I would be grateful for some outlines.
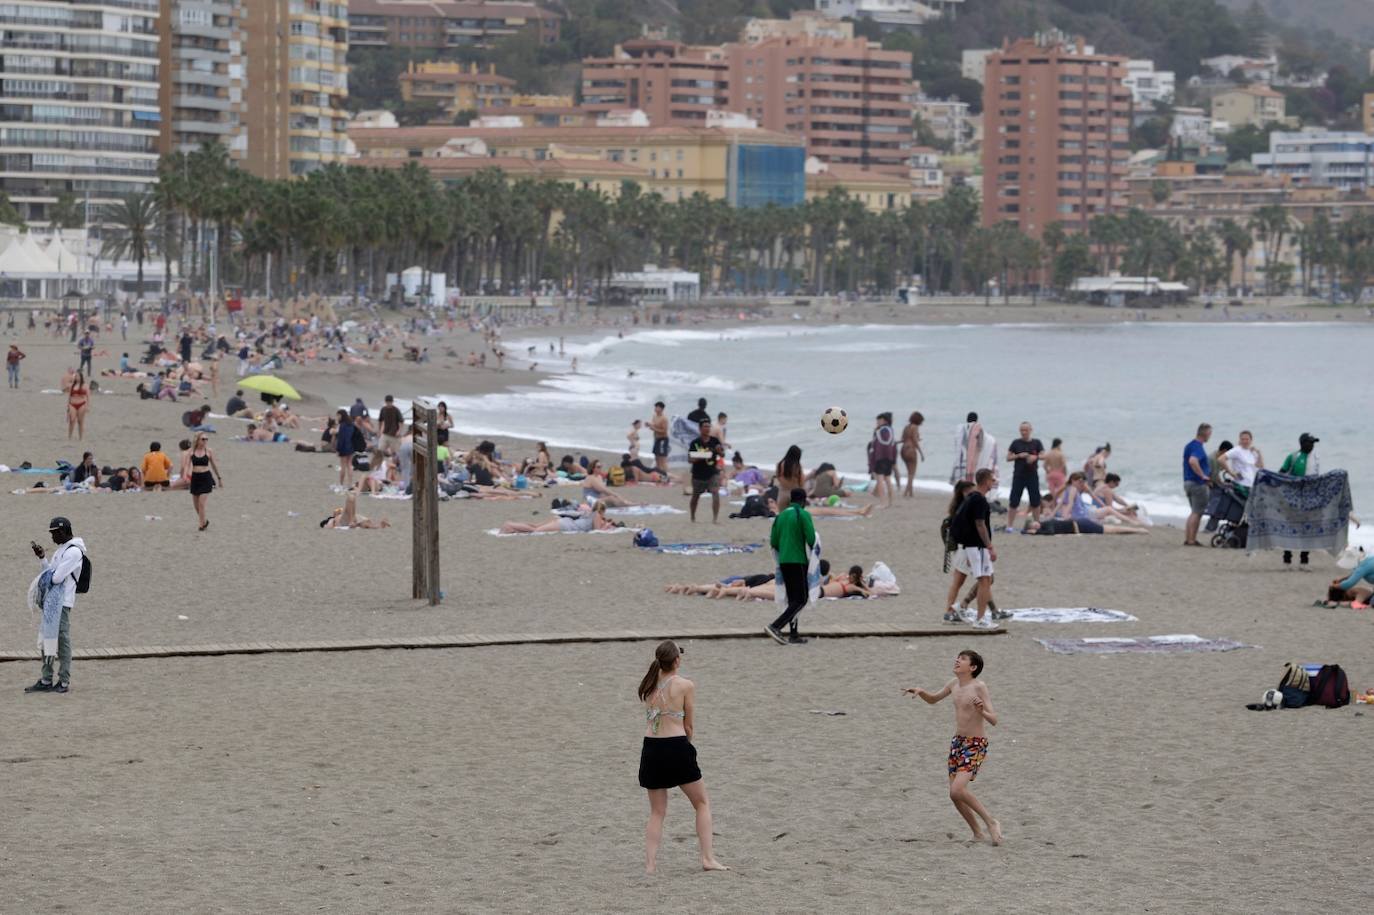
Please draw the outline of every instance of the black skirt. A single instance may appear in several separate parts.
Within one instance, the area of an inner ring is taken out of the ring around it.
[[[209,494],[214,488],[214,481],[211,472],[202,472],[198,473],[192,472],[189,488],[191,495]]]
[[[686,735],[671,737],[644,737],[639,773],[639,783],[641,787],[652,790],[672,788],[699,781],[702,775],[697,763],[697,753]]]

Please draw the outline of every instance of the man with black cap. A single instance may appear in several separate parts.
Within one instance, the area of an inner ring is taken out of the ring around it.
[[[1280,468],[1280,472],[1297,477],[1320,475],[1319,460],[1313,452],[1314,445],[1320,441],[1309,433],[1303,432],[1299,438],[1299,450],[1287,455]],[[1300,553],[1299,565],[1302,570],[1308,570],[1309,553],[1305,551]],[[1287,566],[1292,566],[1292,551],[1284,550],[1283,563]]]
[[[60,590],[62,607],[55,648],[59,679],[54,683],[53,676],[54,656],[50,653],[53,649],[45,639],[44,645],[41,677],[36,683],[25,689],[26,693],[47,692],[68,693],[72,652],[70,634],[70,616],[74,603],[77,585],[86,548],[83,539],[73,536],[71,521],[61,516],[50,519],[49,530],[52,540],[57,546],[51,558],[46,558],[44,548],[33,541],[31,546],[43,569],[52,571],[52,588]]]

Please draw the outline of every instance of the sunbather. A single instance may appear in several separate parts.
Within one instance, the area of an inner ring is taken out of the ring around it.
[[[576,515],[561,515],[540,524],[510,521],[501,526],[500,534],[524,534],[553,532],[574,533],[609,530],[624,526],[623,524],[609,520],[605,515],[606,503],[598,501],[590,511],[581,511]]]
[[[357,528],[368,529],[382,529],[391,527],[391,523],[385,519],[373,519],[357,514],[356,509],[357,493],[349,492],[346,497],[345,506],[336,510],[319,525],[324,528],[353,529]]]

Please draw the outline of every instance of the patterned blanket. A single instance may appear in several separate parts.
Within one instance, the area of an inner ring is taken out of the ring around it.
[[[737,544],[718,542],[695,542],[691,543],[677,543],[663,544],[648,549],[655,552],[670,554],[694,556],[701,555],[725,555],[751,553],[760,548],[762,544]]]
[[[1170,654],[1201,652],[1218,652],[1253,647],[1233,640],[1225,639],[1207,639],[1191,634],[1182,634],[1132,638],[1035,639],[1054,654],[1103,654],[1126,653]]]
[[[1247,552],[1278,549],[1306,551],[1326,550],[1334,556],[1342,551],[1347,544],[1349,519],[1353,507],[1348,475],[1343,469],[1311,477],[1295,477],[1262,469],[1257,475],[1245,510],[1249,527]]]

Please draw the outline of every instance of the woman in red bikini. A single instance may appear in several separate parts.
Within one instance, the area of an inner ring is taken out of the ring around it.
[[[66,390],[69,398],[67,406],[68,432],[69,440],[72,436],[72,432],[76,431],[78,439],[84,439],[84,420],[88,410],[90,391],[81,372],[76,372]]]

